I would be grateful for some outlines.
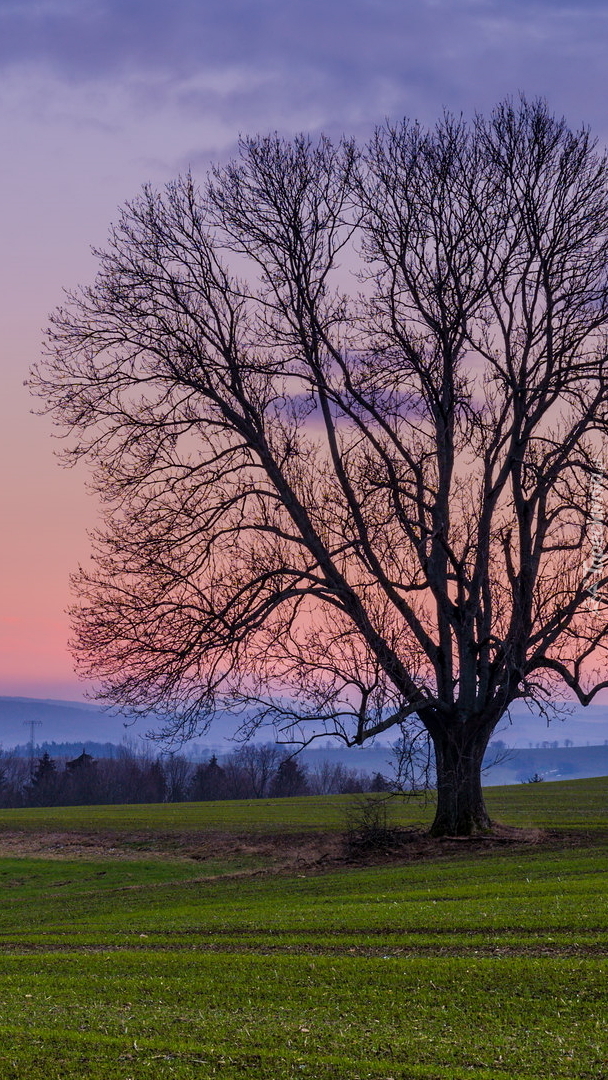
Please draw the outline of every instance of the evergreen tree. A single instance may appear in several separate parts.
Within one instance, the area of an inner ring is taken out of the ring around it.
[[[30,779],[30,800],[33,805],[53,805],[58,802],[61,785],[61,777],[57,770],[55,759],[54,761],[46,750],[43,755],[38,759],[38,763]]]
[[[308,794],[307,768],[298,764],[294,757],[285,759],[281,762],[276,772],[270,787],[270,794],[274,797],[284,797]]]
[[[226,798],[227,792],[227,783],[225,771],[219,764],[215,753],[208,762],[199,764],[195,771],[190,788],[190,798],[194,801],[210,801]]]

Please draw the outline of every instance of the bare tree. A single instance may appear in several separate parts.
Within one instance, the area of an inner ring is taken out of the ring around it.
[[[369,789],[371,784],[371,777],[361,770],[346,767],[340,762],[333,763],[328,761],[321,761],[316,764],[308,771],[308,784],[310,793],[316,795],[359,793]]]
[[[401,737],[392,745],[389,761],[389,783],[392,790],[414,796],[430,797],[437,784],[437,777],[431,741],[424,726],[403,725]]]
[[[268,796],[278,768],[285,757],[285,752],[279,747],[270,743],[266,744],[250,744],[244,745],[236,750],[224,764],[227,776],[232,779],[232,785],[236,797],[264,798]]]
[[[195,767],[182,755],[170,750],[166,755],[162,764],[166,787],[165,792],[165,797],[168,802],[180,802],[186,799],[191,785]]]
[[[151,756],[148,750],[138,751],[134,745],[121,745],[115,758],[103,759],[97,762],[97,770],[99,786],[101,790],[99,801],[105,803],[138,803],[167,801],[167,782],[161,761]]]
[[[0,748],[0,808],[23,806],[29,793],[32,774],[28,759],[9,751],[5,751]]]
[[[96,283],[73,294],[53,319],[48,357],[33,379],[63,429],[75,437],[66,457],[90,459],[108,520],[94,544],[93,568],[78,573],[74,647],[82,675],[100,681],[102,697],[124,708],[165,714],[164,736],[201,732],[220,708],[242,706],[246,731],[272,719],[284,738],[306,743],[331,731],[351,746],[418,717],[433,740],[437,775],[435,833],[464,834],[489,828],[479,771],[492,732],[513,700],[546,701],[565,688],[586,705],[603,685],[608,604],[603,551],[603,438],[606,434],[608,286],[608,165],[584,129],[573,133],[542,104],[522,101],[468,124],[447,116],[431,132],[407,123],[379,130],[367,149],[275,137],[246,139],[236,162],[215,171],[201,193],[189,176],[127,205],[103,252]],[[349,266],[359,273],[362,296],[345,294]]]

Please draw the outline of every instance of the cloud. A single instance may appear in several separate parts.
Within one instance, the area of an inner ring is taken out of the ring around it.
[[[563,113],[573,127],[587,121],[595,134],[607,139],[605,54],[608,36],[608,11],[600,0],[586,0],[576,7],[565,0],[510,1],[490,0],[290,0],[161,0],[0,0],[0,122],[5,146],[12,146],[12,171],[23,172],[28,159],[57,157],[57,184],[65,182],[68,165],[87,163],[91,175],[122,174],[123,190],[138,177],[160,179],[191,166],[197,171],[234,153],[238,134],[276,130],[288,136],[299,130],[365,138],[376,123],[406,115],[431,125],[444,108],[470,116],[476,111],[486,112],[507,95],[546,96],[554,112]]]
[[[0,0],[0,106],[15,140],[23,142],[22,131],[53,132],[56,141],[71,148],[69,155],[103,156],[103,169],[130,156],[139,175],[167,176],[189,165],[198,168],[234,152],[237,134],[273,130],[289,135],[301,130],[366,137],[375,123],[405,115],[431,125],[444,108],[470,116],[476,110],[485,112],[507,95],[542,96],[575,127],[585,120],[602,139],[607,137],[605,56],[608,36],[608,11],[601,0],[587,0],[575,6],[567,0],[509,0],[371,0],[171,0],[26,0]]]
[[[599,87],[603,87],[608,14],[600,0],[574,4],[550,0],[530,4],[517,0],[506,5],[498,0],[268,0],[110,0],[17,0],[0,7],[0,69],[38,68],[67,83],[119,82],[131,88],[134,107],[145,110],[153,101],[190,114],[216,112],[222,121],[245,127],[352,129],[388,114],[409,113],[430,120],[442,105],[469,111],[519,89],[567,100],[574,112],[600,114]]]

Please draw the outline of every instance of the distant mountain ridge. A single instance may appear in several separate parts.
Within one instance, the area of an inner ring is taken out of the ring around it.
[[[39,744],[44,741],[69,742],[93,739],[105,741],[120,742],[129,729],[125,727],[125,718],[107,713],[100,707],[87,703],[24,698],[0,697],[0,744],[6,749],[29,741],[31,733],[30,724],[34,722],[34,741]]]
[[[39,744],[46,742],[66,743],[103,742],[122,743],[125,739],[136,743],[145,738],[145,732],[155,728],[155,719],[153,715],[132,724],[121,715],[93,703],[21,697],[0,697],[0,744],[5,750],[28,742],[31,733],[28,729],[31,721],[41,721],[34,727],[34,741]],[[554,720],[549,727],[542,717],[530,713],[524,705],[518,703],[511,709],[512,723],[503,721],[494,736],[503,740],[508,746],[527,749],[543,743],[564,745],[566,739],[575,746],[602,745],[608,738],[608,705],[574,706],[572,715],[563,720]],[[232,739],[239,722],[238,718],[226,712],[216,720],[207,734],[195,737],[194,742],[202,746],[219,750],[233,746]],[[272,729],[261,729],[256,742],[273,741]],[[393,743],[400,733],[397,729],[385,733],[383,743]],[[319,739],[316,745],[322,745],[324,739]]]
[[[121,714],[93,703],[17,697],[0,696],[0,746],[5,750],[29,741],[31,733],[30,724],[35,721],[34,743],[53,742],[81,743],[90,741],[120,743],[126,739],[136,743],[144,739],[147,731],[154,729],[156,719],[153,714],[134,723]],[[236,718],[226,714],[217,720],[208,736],[203,739],[205,743],[222,744],[230,739],[238,723]]]

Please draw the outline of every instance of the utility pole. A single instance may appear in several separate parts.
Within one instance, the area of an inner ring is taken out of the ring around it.
[[[34,772],[34,748],[35,726],[42,726],[42,721],[33,719],[23,721],[24,726],[28,727],[30,731],[29,747],[30,780],[33,776]]]

